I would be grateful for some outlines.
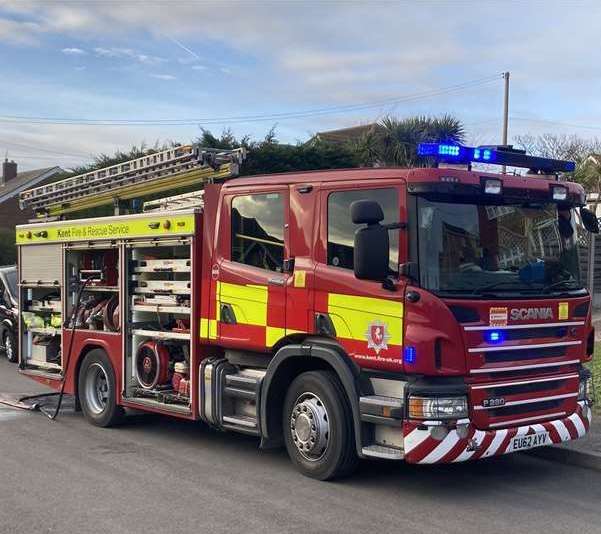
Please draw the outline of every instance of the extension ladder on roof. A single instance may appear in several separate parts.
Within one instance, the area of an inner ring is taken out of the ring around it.
[[[204,207],[204,191],[200,190],[182,194],[158,199],[145,202],[143,206],[143,212],[151,212],[165,210],[170,211]]]
[[[35,188],[20,193],[20,209],[31,208],[38,217],[51,217],[142,196],[194,185],[202,185],[216,180],[229,178],[237,175],[241,164],[246,154],[244,149],[225,150],[206,148],[193,144],[173,148]]]

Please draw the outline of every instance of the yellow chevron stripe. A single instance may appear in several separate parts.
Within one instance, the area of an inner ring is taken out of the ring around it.
[[[246,285],[241,285],[223,282],[218,283],[218,299],[220,303],[226,303],[231,305],[238,323],[260,326],[267,326],[267,310],[268,290],[267,286],[250,284]]]
[[[328,297],[328,313],[336,330],[337,337],[362,341],[366,340],[370,324],[376,321],[380,321],[386,325],[386,330],[389,336],[388,344],[395,345],[402,345],[402,339],[403,315],[404,311],[402,302],[376,298],[330,293]]]

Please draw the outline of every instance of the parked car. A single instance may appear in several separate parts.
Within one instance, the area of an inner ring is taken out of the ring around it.
[[[17,286],[17,271],[16,266],[7,266],[5,267],[0,267],[0,352],[4,352],[7,358],[11,362],[18,362],[18,309]]]

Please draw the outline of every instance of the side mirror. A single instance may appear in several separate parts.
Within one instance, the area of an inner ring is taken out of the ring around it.
[[[377,202],[362,200],[353,202],[350,206],[352,222],[356,224],[367,224],[367,226],[359,229],[355,232],[354,243],[354,274],[359,279],[384,281],[389,273],[389,240],[388,229],[379,223],[384,219],[382,208]]]
[[[585,207],[580,207],[580,214],[582,221],[584,227],[588,232],[598,234],[599,232],[599,223],[597,218],[595,214],[589,209]]]

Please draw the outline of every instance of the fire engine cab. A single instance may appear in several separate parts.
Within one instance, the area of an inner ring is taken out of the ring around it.
[[[582,365],[593,357],[590,298],[579,276],[577,220],[591,232],[598,232],[597,219],[586,207],[582,186],[558,180],[559,173],[573,170],[573,163],[528,156],[510,147],[471,147],[426,143],[418,151],[433,164],[429,169],[365,168],[233,178],[245,153],[187,145],[21,193],[21,206],[34,208],[41,221],[16,227],[19,249],[20,373],[74,396],[89,422],[104,427],[118,424],[127,408],[203,422],[217,429],[256,435],[264,449],[284,445],[296,467],[306,475],[324,480],[350,473],[360,458],[373,457],[422,464],[457,462],[499,455],[582,437],[591,423],[590,372]],[[140,213],[123,214],[123,199],[199,184],[203,190],[147,202]],[[64,220],[64,214],[115,201],[115,216]],[[471,167],[479,162],[528,168],[527,175],[494,174]]]

